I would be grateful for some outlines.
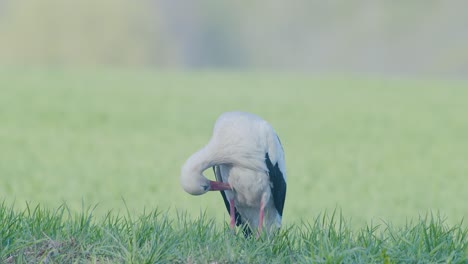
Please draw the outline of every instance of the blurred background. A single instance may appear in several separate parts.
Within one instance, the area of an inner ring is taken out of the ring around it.
[[[275,0],[271,1],[224,1],[202,0],[193,1],[171,0],[79,0],[0,0],[0,65],[37,65],[74,66],[99,65],[153,67],[168,69],[213,69],[302,71],[321,73],[351,73],[409,75],[427,75],[448,78],[466,78],[468,74],[468,18],[466,14],[468,4],[462,0],[436,1],[430,0],[404,1],[367,0],[349,1],[315,1],[299,0],[291,2]]]
[[[468,217],[468,124],[466,116],[468,112],[468,2],[461,0],[434,1],[348,0],[245,1],[183,0],[0,0],[0,200],[24,209],[26,202],[54,207],[66,202],[74,211],[82,206],[100,204],[96,213],[103,214],[110,210],[124,210],[127,205],[132,211],[178,209],[196,215],[205,209],[209,215],[225,220],[227,216],[218,193],[195,198],[183,192],[179,183],[179,169],[189,156],[208,142],[214,122],[223,111],[240,110],[256,113],[269,121],[278,132],[284,144],[289,182],[284,216],[286,223],[314,218],[322,212],[342,208],[345,216],[364,223],[376,219],[401,223],[432,210],[448,216],[453,223]]]

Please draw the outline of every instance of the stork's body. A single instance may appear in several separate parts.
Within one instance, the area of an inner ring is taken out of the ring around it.
[[[259,232],[264,225],[267,232],[280,227],[286,191],[286,176],[283,150],[280,141],[272,127],[264,120],[253,114],[238,112],[229,112],[220,116],[215,125],[212,138],[206,146],[191,156],[182,168],[181,182],[183,189],[194,195],[199,195],[211,190],[220,190],[228,211],[231,217],[231,226],[246,224],[251,227],[258,227]],[[215,168],[216,182],[207,180],[203,175],[203,171],[211,167]]]

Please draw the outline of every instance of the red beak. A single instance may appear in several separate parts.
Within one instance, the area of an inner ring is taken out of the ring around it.
[[[228,190],[232,190],[232,189],[229,183],[214,181],[210,181],[210,191],[217,191]]]

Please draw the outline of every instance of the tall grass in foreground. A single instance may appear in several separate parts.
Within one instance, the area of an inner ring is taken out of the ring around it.
[[[336,263],[468,263],[468,230],[461,225],[447,226],[441,217],[431,214],[398,228],[389,224],[382,226],[368,226],[356,231],[351,227],[342,215],[334,212],[321,214],[312,221],[283,227],[278,234],[270,238],[264,236],[259,239],[244,238],[240,232],[235,234],[226,226],[217,226],[213,220],[202,214],[196,219],[190,219],[183,213],[172,219],[167,214],[159,211],[146,212],[138,216],[126,215],[118,215],[111,212],[101,219],[94,219],[92,208],[85,209],[81,213],[72,215],[66,206],[61,206],[55,210],[45,209],[39,206],[18,212],[4,204],[0,206],[0,262],[5,263],[165,263],[287,263],[295,262]]]

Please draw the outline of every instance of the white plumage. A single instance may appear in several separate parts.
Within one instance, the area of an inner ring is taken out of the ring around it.
[[[206,146],[192,155],[182,167],[181,176],[181,184],[184,190],[193,195],[199,195],[210,191],[220,191],[231,217],[231,229],[236,225],[248,224],[247,233],[250,232],[250,228],[258,227],[259,233],[264,225],[268,233],[280,227],[286,191],[286,173],[283,149],[278,137],[272,127],[264,120],[254,114],[239,112],[229,112],[221,115],[216,122],[211,140]],[[216,181],[211,181],[204,177],[203,171],[211,167],[215,169]]]

